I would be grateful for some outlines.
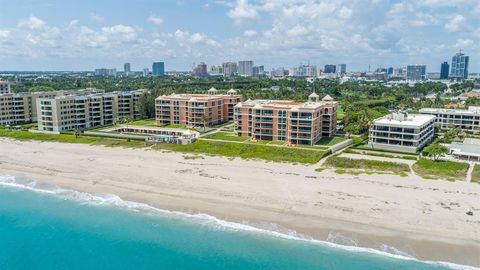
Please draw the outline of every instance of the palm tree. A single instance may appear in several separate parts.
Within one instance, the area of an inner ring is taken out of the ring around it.
[[[81,135],[81,130],[77,128],[76,130],[75,128],[74,135],[76,139],[80,137]]]
[[[205,132],[208,119],[208,118],[204,113],[200,118],[200,119],[203,123],[203,127],[204,131]]]

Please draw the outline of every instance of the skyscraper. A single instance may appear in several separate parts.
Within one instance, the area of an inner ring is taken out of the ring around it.
[[[334,65],[329,64],[325,65],[324,69],[324,73],[335,73],[336,71],[336,66]]]
[[[99,69],[95,69],[94,74],[96,76],[116,76],[117,74],[117,73],[116,69],[100,68]]]
[[[448,62],[444,62],[441,64],[440,79],[448,79],[449,77],[449,66]]]
[[[338,64],[336,70],[337,73],[342,74],[346,74],[346,64]]]
[[[451,78],[459,80],[468,78],[468,72],[469,56],[464,55],[464,54],[460,52],[455,55],[452,58],[451,71],[450,76]]]
[[[227,77],[235,75],[237,72],[237,63],[233,62],[225,62],[227,63],[223,63],[222,66],[224,76],[228,76]]]
[[[154,62],[152,66],[152,72],[153,76],[161,76],[165,75],[165,71],[164,62]]]
[[[131,67],[130,63],[125,63],[124,66],[124,71],[125,75],[129,75],[131,72]]]
[[[204,77],[208,76],[207,69],[207,65],[203,62],[202,62],[199,64],[193,69],[192,74],[193,76]]]
[[[251,61],[239,61],[238,66],[238,74],[241,76],[253,76],[253,70],[254,62],[250,60]]]
[[[265,75],[265,73],[264,66],[262,65],[260,66],[254,66],[253,69],[253,76],[261,76]]]
[[[407,75],[407,80],[410,81],[418,81],[425,80],[426,78],[426,65],[407,65],[406,71]]]
[[[216,66],[214,65],[210,67],[210,75],[213,76],[223,75],[223,70],[222,66]]]

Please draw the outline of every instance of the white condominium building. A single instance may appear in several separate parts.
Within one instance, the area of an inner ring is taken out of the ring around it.
[[[111,124],[116,120],[129,117],[134,118],[139,116],[137,105],[139,96],[147,90],[137,90],[135,91],[129,91],[83,95],[75,95],[59,96],[37,99],[38,129],[40,131],[57,133],[79,129],[81,130]]]
[[[440,127],[444,129],[452,127],[452,126],[466,131],[472,131],[480,129],[480,107],[469,106],[468,110],[454,109],[430,108],[424,108],[419,111],[422,114],[432,115],[436,116],[436,124]]]
[[[77,96],[73,95],[67,96],[61,96],[50,98],[42,98],[37,100],[38,116],[38,130],[58,133],[60,132],[78,129],[84,129],[113,123],[113,119],[117,117],[113,113],[113,95],[108,94],[102,95],[95,95]]]
[[[370,128],[369,135],[369,146],[373,148],[380,148],[398,151],[415,153],[432,141],[434,134],[434,128],[435,116],[431,115],[413,114],[408,115],[403,113],[392,113],[392,114],[376,119]]]
[[[9,125],[15,125],[33,122],[37,121],[37,117],[36,100],[40,98],[51,98],[56,96],[67,95],[74,93],[76,94],[80,94],[103,93],[103,90],[91,89],[80,89],[82,90],[70,91],[63,90],[43,92],[29,92],[14,94],[15,93],[4,94],[0,94],[0,126]]]

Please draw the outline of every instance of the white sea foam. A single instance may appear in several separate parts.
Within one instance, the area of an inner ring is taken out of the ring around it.
[[[28,179],[15,177],[10,175],[0,174],[0,185],[16,188],[27,189],[32,191],[55,195],[62,198],[92,205],[103,205],[129,209],[135,211],[179,218],[190,221],[224,230],[244,231],[286,239],[298,241],[302,241],[348,251],[350,252],[367,253],[381,255],[403,260],[419,261],[409,254],[387,245],[381,245],[381,250],[363,247],[359,247],[354,239],[349,238],[337,232],[331,232],[325,241],[317,240],[305,235],[300,234],[295,231],[281,228],[274,224],[260,228],[256,226],[222,220],[210,215],[201,213],[191,213],[176,211],[172,211],[156,208],[147,204],[123,200],[118,196],[111,194],[93,194],[81,192],[49,185],[40,185],[35,181]],[[439,261],[421,261],[425,263],[444,266],[452,269],[471,270],[480,270],[480,268]]]

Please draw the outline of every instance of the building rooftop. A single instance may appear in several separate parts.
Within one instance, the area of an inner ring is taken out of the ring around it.
[[[436,117],[432,115],[418,114],[409,114],[397,113],[393,113],[375,120],[373,124],[378,125],[399,126],[406,127],[419,127],[433,120]]]
[[[423,108],[418,111],[421,113],[440,113],[457,114],[472,115],[476,114],[480,114],[480,107],[472,106],[471,106],[467,109],[469,110],[461,109],[454,109],[434,108]]]
[[[480,156],[480,139],[475,139],[467,138],[462,142],[453,142],[450,144],[450,148],[454,154],[466,154],[476,156]]]
[[[173,94],[166,96],[168,95],[163,95],[156,98],[156,100],[167,99],[172,99],[189,100],[193,100],[191,101],[198,100],[206,100],[217,99],[228,96],[231,96],[231,94],[227,95],[221,94],[209,95],[211,94],[177,94],[173,93]]]
[[[264,107],[266,108],[271,107],[269,108],[274,108],[297,109],[316,109],[323,106],[332,104],[332,102],[298,102],[286,100],[248,100],[237,104],[236,107],[240,107],[244,106],[260,108]]]

